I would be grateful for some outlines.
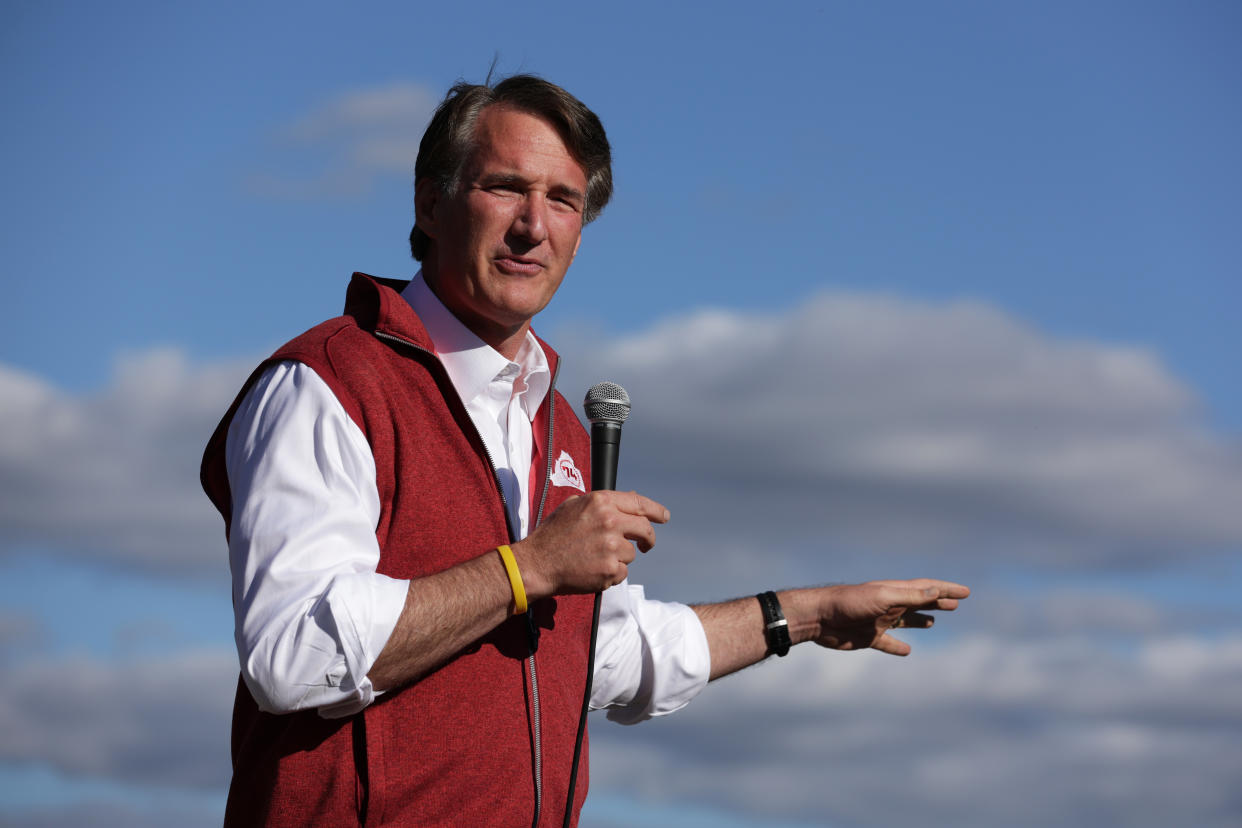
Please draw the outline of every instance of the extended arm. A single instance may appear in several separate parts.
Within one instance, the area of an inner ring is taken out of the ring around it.
[[[811,641],[832,649],[849,650],[872,648],[903,657],[910,652],[910,646],[889,634],[895,628],[928,628],[934,622],[926,610],[953,610],[970,592],[967,587],[949,582],[927,579],[903,581],[878,581],[855,585],[843,585],[789,590],[778,593],[792,642],[796,644]],[[722,603],[694,606],[695,610],[703,624],[711,652],[711,676],[713,680],[762,660],[768,651],[759,601],[750,597]]]
[[[370,703],[375,693],[403,685],[430,671],[513,614],[512,593],[500,557],[490,549],[449,570],[408,582],[376,574],[379,552],[374,533],[380,506],[373,486],[374,466],[365,439],[316,375],[304,366],[281,364],[262,377],[240,409],[229,434],[228,463],[235,508],[230,543],[238,644],[244,678],[261,707],[274,713],[316,707],[326,716],[350,715]],[[668,520],[665,508],[637,494],[600,492],[568,501],[525,540],[512,545],[530,599],[570,592],[588,593],[623,581],[634,556],[633,540],[645,551],[655,542],[652,524]],[[781,592],[794,642],[809,640],[844,649],[872,646],[899,653],[906,645],[882,633],[892,607],[867,603],[875,585]],[[757,600],[749,598],[696,608],[707,638],[713,679],[763,659],[766,649]],[[695,693],[697,666],[676,681],[677,688],[664,700],[664,677],[644,668],[650,657],[639,652],[651,642],[616,647],[628,677],[598,699],[598,707],[650,694],[653,680],[664,711],[676,708]],[[699,645],[676,636],[659,644],[689,654],[675,663],[693,664]],[[664,611],[649,619],[646,627],[676,629]],[[625,619],[626,634],[614,643],[648,637]],[[935,608],[951,610],[966,591],[956,593],[936,602]],[[926,616],[906,615],[906,626],[925,626]],[[644,614],[627,611],[629,620]]]

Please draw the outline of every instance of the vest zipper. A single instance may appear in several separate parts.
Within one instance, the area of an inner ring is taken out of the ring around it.
[[[536,805],[532,828],[537,828],[541,816],[542,796],[542,763],[541,722],[535,652],[538,639],[538,632],[531,615],[527,612],[528,634],[531,638],[531,651],[528,661],[531,683],[534,753],[534,765],[536,789]],[[539,499],[537,512],[531,524],[532,531],[540,523],[550,482],[552,466],[552,439],[554,435],[555,411],[555,385],[559,370],[559,360],[549,385],[548,393],[548,431],[546,443],[546,459],[544,484]]]
[[[529,652],[527,663],[531,686],[531,696],[533,763],[535,790],[535,809],[531,828],[537,828],[541,817],[543,789],[542,772],[541,718],[536,665],[536,655],[539,633],[529,609],[525,618],[527,629]],[[541,521],[552,472],[552,442],[554,434],[555,386],[559,373],[559,360],[549,384],[547,395],[549,407],[549,421],[546,445],[547,454],[544,485],[539,500],[537,514],[531,525],[532,530]],[[492,472],[504,513],[507,533],[511,542],[516,541],[516,534],[510,521],[507,501],[496,465],[477,427],[468,416],[475,435]],[[413,349],[440,361],[433,352],[405,338],[379,331],[374,331],[375,337]],[[448,385],[457,393],[450,380]]]

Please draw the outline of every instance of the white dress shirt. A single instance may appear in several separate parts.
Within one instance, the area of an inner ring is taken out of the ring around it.
[[[326,718],[352,715],[379,696],[367,676],[402,613],[409,582],[376,573],[380,552],[375,534],[380,515],[374,459],[364,435],[319,376],[302,363],[284,362],[271,366],[251,387],[231,422],[227,435],[226,459],[233,509],[229,541],[236,637],[243,677],[261,709],[278,713],[315,707]],[[532,420],[549,390],[551,378],[547,359],[531,333],[513,363],[481,341],[443,306],[418,275],[402,293],[420,317],[449,376],[496,465],[513,527],[524,538],[529,529]],[[710,655],[703,628],[691,607],[646,599],[642,587],[623,582],[603,593],[591,705],[618,722],[631,723],[678,710],[697,694],[709,679]]]

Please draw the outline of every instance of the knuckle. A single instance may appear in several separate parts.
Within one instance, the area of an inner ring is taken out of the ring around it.
[[[605,514],[612,511],[611,505],[605,492],[593,492],[588,496],[590,499],[588,505],[588,509],[595,515]]]
[[[605,573],[605,578],[608,584],[614,584],[624,580],[628,572],[628,567],[624,562],[614,561],[607,569]]]

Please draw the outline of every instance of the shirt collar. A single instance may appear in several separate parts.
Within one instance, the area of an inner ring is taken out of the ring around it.
[[[401,294],[419,317],[431,339],[435,352],[444,366],[454,387],[464,402],[468,403],[487,390],[488,385],[513,364],[519,369],[514,382],[514,393],[518,395],[525,414],[532,420],[547,394],[550,386],[550,370],[546,355],[532,332],[528,330],[515,362],[511,362],[471,331],[447,309],[426,283],[420,271],[409,283]]]

